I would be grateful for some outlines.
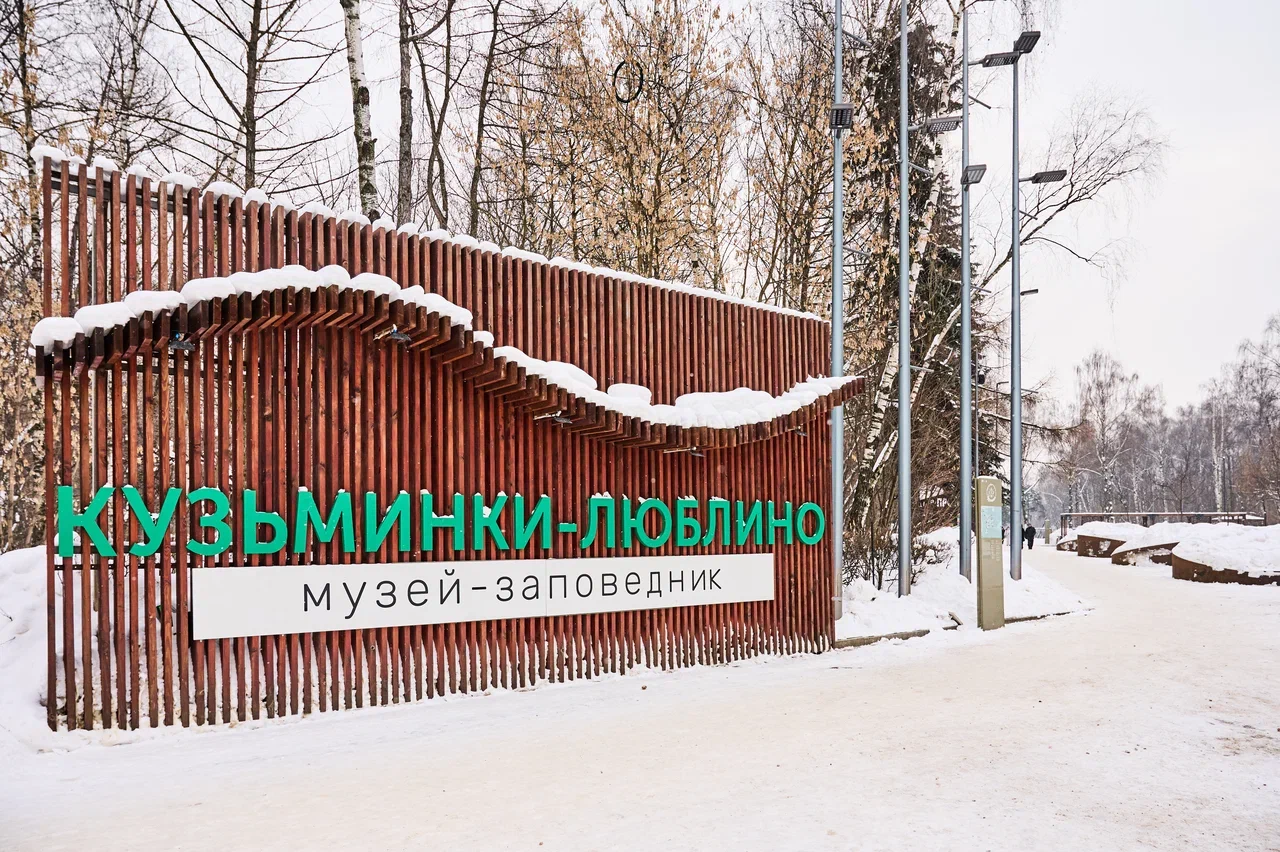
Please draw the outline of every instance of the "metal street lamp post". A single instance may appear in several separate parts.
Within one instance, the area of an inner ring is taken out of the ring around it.
[[[1025,31],[1016,39],[1013,51],[986,55],[979,63],[984,67],[1011,67],[1013,76],[1012,91],[1012,140],[1013,200],[1011,262],[1012,274],[1010,332],[1011,357],[1010,362],[1011,406],[1010,451],[1010,480],[1011,498],[1010,529],[1021,529],[1022,506],[1021,481],[1022,432],[1021,396],[1020,259],[1020,225],[1021,213],[1019,167],[1019,84],[1018,61],[1035,47],[1040,37],[1039,31]],[[1016,580],[1021,579],[1021,550],[1015,546],[1010,536],[1010,577]]]
[[[845,109],[838,124],[836,114],[843,102],[842,77],[843,53],[843,13],[841,0],[834,0],[834,70],[833,74],[834,102],[837,106],[832,115],[833,137],[833,280],[831,319],[832,328],[831,376],[842,376],[844,372],[843,318],[843,175],[842,130],[845,123],[852,125],[852,108]],[[842,571],[843,567],[844,475],[844,426],[842,405],[833,406],[831,414],[832,450],[832,489],[831,532],[833,539],[833,617],[837,621],[843,617]]]
[[[909,159],[908,146],[909,126],[908,101],[908,2],[900,2],[899,97],[899,279],[898,384],[898,594],[905,597],[910,591],[911,546],[911,457],[910,368],[909,241]]]
[[[1023,464],[1021,356],[1021,334],[1020,313],[1022,296],[1038,294],[1038,289],[1023,291],[1021,287],[1020,265],[1021,183],[1045,184],[1062,180],[1066,174],[1065,170],[1050,170],[1038,172],[1026,179],[1018,178],[1018,69],[1015,61],[1013,68],[1013,155],[1014,183],[1013,190],[1012,299],[1011,330],[1010,453],[1011,529],[1021,530],[1023,526],[1022,470]],[[1011,534],[1010,541],[1010,577],[1014,580],[1022,580],[1022,555],[1020,542],[1016,544]],[[1024,33],[1018,40],[1021,44],[1028,34]],[[1034,46],[1035,38],[1030,43]]]
[[[831,376],[845,376],[845,143],[841,133],[846,124],[852,127],[854,112],[851,105],[844,104],[845,96],[844,72],[845,68],[845,11],[840,0],[836,0],[835,24],[836,34],[836,65],[833,83],[836,107],[831,111],[832,141],[835,169],[832,176],[831,311]],[[838,622],[845,613],[844,575],[845,559],[845,406],[831,408],[831,465],[832,615]]]
[[[834,106],[831,111],[831,128],[833,132],[833,274],[831,323],[832,327],[831,376],[844,375],[843,268],[843,175],[842,130],[852,129],[855,112],[854,105],[843,102],[843,40],[847,35],[855,48],[866,49],[870,47],[868,42],[853,34],[846,34],[843,29],[842,0],[834,0],[834,60],[833,83]],[[832,455],[832,488],[831,533],[833,541],[833,614],[836,621],[842,617],[843,526],[844,516],[844,467],[843,406],[837,405],[831,411]]]
[[[970,215],[969,188],[982,180],[986,170],[986,165],[971,165],[969,161],[969,117],[968,2],[964,2],[962,10],[962,107],[961,239],[962,243],[961,276],[961,377],[960,400],[961,415],[960,432],[960,572],[967,580],[972,578],[972,555],[971,550],[972,528],[973,470],[976,451],[972,412],[972,347]]]

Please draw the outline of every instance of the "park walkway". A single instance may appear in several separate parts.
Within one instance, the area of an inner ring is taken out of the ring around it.
[[[823,655],[654,674],[223,730],[188,732],[116,747],[87,746],[66,754],[40,754],[0,741],[0,849],[717,849],[1275,849],[1280,847],[1280,589],[1191,584],[1170,579],[1167,568],[1126,568],[1039,549],[1033,563],[1092,602],[1090,613],[1015,625],[988,635],[970,629]]]

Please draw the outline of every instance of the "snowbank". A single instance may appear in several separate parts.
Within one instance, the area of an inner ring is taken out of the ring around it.
[[[966,601],[974,595],[973,587],[956,571],[941,570],[942,565],[929,567],[917,580],[910,595],[900,598],[894,589],[879,591],[871,581],[859,579],[844,587],[844,615],[836,624],[836,640],[859,637],[879,636],[910,631],[943,629],[955,625],[949,613],[954,612],[964,622],[958,610],[963,609]]]
[[[1188,523],[1163,522],[1143,529],[1141,533],[1126,539],[1122,545],[1113,551],[1112,556],[1117,557],[1136,550],[1152,547],[1158,545],[1175,545],[1196,525]]]
[[[958,528],[948,527],[917,537],[916,542],[933,551],[942,560],[925,568],[917,577],[907,598],[899,598],[895,589],[880,591],[869,581],[858,580],[844,588],[844,616],[836,625],[836,639],[884,635],[908,631],[942,629],[952,625],[951,612],[962,622],[961,629],[977,629],[976,588],[959,573]],[[1028,559],[1024,557],[1022,581],[1004,578],[1005,618],[1022,618],[1081,611],[1089,605],[1077,595],[1040,572]]]
[[[1280,575],[1280,526],[1254,527],[1232,524],[1199,524],[1187,533],[1173,550],[1174,556],[1218,570],[1231,570],[1257,577]]]
[[[0,554],[0,726],[15,736],[30,743],[45,742],[52,733],[45,722],[46,676],[45,550],[42,546]]]
[[[1147,528],[1138,524],[1096,521],[1086,523],[1071,531],[1076,538],[1081,535],[1117,541],[1126,542],[1135,537],[1143,534]]]

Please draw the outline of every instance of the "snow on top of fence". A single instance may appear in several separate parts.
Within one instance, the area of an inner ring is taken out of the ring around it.
[[[414,285],[407,288],[400,288],[391,298],[396,301],[403,301],[423,307],[430,311],[449,318],[452,325],[459,325],[468,329],[472,327],[473,316],[472,312],[455,304],[441,296],[433,293],[426,293],[422,285]],[[492,336],[490,335],[490,345],[492,345]]]
[[[88,305],[78,310],[74,317],[48,317],[38,322],[31,334],[32,346],[47,349],[54,345],[67,345],[79,334],[91,335],[96,330],[109,331],[149,312],[154,313],[175,309],[184,304],[191,307],[213,300],[245,294],[252,296],[285,289],[314,290],[324,286],[335,286],[340,289],[370,292],[424,307],[450,319],[451,323],[470,330],[473,318],[471,312],[434,293],[425,293],[421,285],[403,289],[390,277],[373,273],[362,273],[353,277],[342,266],[332,265],[314,271],[297,264],[254,272],[240,271],[227,277],[196,278],[188,280],[179,291],[147,290],[129,292],[122,301]]]
[[[767,422],[790,414],[854,381],[856,377],[809,378],[777,397],[765,391],[742,387],[729,391],[686,394],[677,398],[674,405],[651,404],[652,392],[644,386],[622,383],[610,386],[607,392],[601,392],[594,378],[575,365],[560,361],[542,361],[511,345],[493,348],[493,355],[520,365],[529,374],[536,375],[570,392],[587,402],[616,413],[658,424],[688,428],[730,428]]]
[[[134,316],[129,306],[122,302],[108,302],[81,307],[74,316],[75,321],[80,325],[86,335],[90,335],[96,330],[100,328],[105,331],[115,326],[127,324]]]
[[[616,383],[610,385],[607,390],[609,396],[623,400],[648,405],[652,403],[652,391],[646,386],[628,383]]]
[[[31,343],[40,350],[68,346],[78,334],[91,335],[98,329],[106,333],[141,316],[243,294],[254,296],[285,289],[312,290],[322,286],[367,292],[422,307],[469,331],[473,320],[471,312],[434,293],[426,293],[420,285],[402,288],[390,277],[366,272],[353,277],[343,268],[332,264],[314,272],[296,264],[282,268],[188,280],[180,291],[133,291],[122,301],[84,306],[72,317],[49,317],[38,322],[31,334]],[[471,340],[492,352],[494,359],[504,359],[600,408],[653,423],[686,428],[728,428],[763,423],[791,414],[855,381],[856,377],[809,378],[777,397],[766,391],[741,387],[730,391],[689,393],[678,397],[673,405],[652,404],[652,391],[641,385],[618,383],[601,392],[595,379],[575,364],[538,359],[513,346],[496,346],[491,332],[473,332]]]
[[[68,154],[57,147],[45,145],[37,145],[32,147],[31,151],[31,155],[34,160],[39,161],[47,159],[54,163],[60,163],[65,161],[73,165],[84,165],[85,161],[82,157]]]
[[[245,192],[236,185],[227,181],[213,181],[206,186],[204,190],[207,193],[211,193],[216,196],[243,197]]]
[[[83,333],[83,328],[74,317],[45,317],[37,322],[30,335],[31,342],[34,347],[47,350],[56,346],[65,347],[75,340],[76,336]]]
[[[454,234],[442,229],[431,229],[412,223],[396,226],[393,220],[385,216],[372,223],[359,211],[345,211],[340,214],[317,200],[300,207],[299,213],[326,216],[341,221],[352,222],[378,229],[394,230],[421,238],[451,243],[460,247],[503,255],[514,259],[545,264],[585,274],[631,282],[788,316],[827,322],[815,314],[760,302],[679,282],[651,278],[620,270],[592,265],[559,257],[549,259],[542,255],[512,247],[501,248],[497,245],[465,234]],[[246,203],[269,204],[289,210],[299,209],[284,201],[273,199],[257,188],[244,191],[225,181],[214,181],[203,190],[212,194],[242,197]],[[84,159],[67,154],[54,146],[38,145],[33,147],[32,154],[37,161],[47,159],[56,163],[64,161],[83,167]],[[170,172],[159,179],[164,183],[179,186],[186,190],[200,187],[202,183],[188,173]],[[133,166],[127,173],[136,174]]]
[[[185,190],[191,190],[199,187],[200,183],[195,177],[187,173],[174,171],[167,173],[160,178],[160,182],[181,188]]]
[[[158,313],[164,310],[172,310],[177,308],[185,302],[181,292],[169,290],[140,290],[127,293],[122,303],[130,309],[132,316],[140,316],[147,312]]]

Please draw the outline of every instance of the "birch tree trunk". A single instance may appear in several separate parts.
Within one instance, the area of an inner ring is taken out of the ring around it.
[[[411,218],[412,208],[411,186],[413,171],[413,126],[410,48],[411,44],[411,25],[407,0],[400,0],[398,9],[399,19],[399,80],[400,114],[397,202],[396,211],[397,224],[403,224]]]
[[[375,173],[375,141],[371,134],[370,95],[364,64],[360,9],[360,0],[339,0],[343,11],[349,73],[352,93],[353,113],[353,128],[355,137],[358,168],[358,188],[362,213],[371,219],[378,219]]]
[[[1224,444],[1222,432],[1222,420],[1215,400],[1211,417],[1212,458],[1214,489],[1215,511],[1224,511],[1224,495],[1223,491],[1224,475]]]

